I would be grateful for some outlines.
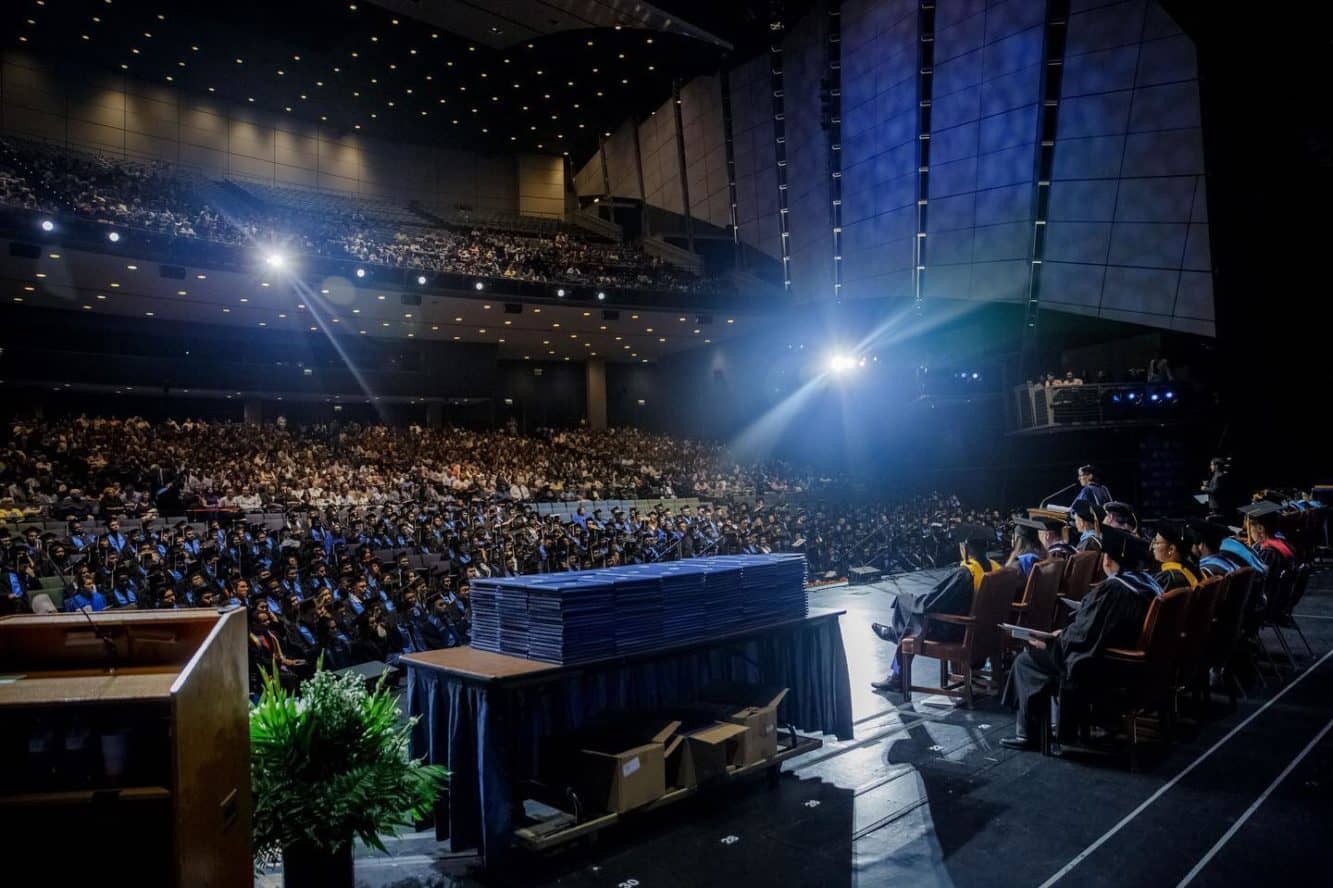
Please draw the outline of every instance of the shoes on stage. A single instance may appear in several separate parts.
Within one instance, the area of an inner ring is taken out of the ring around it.
[[[886,692],[901,692],[902,688],[901,674],[891,673],[885,680],[872,682],[872,688],[877,691]]]
[[[1025,750],[1034,748],[1035,744],[1030,738],[1020,735],[1010,737],[1000,738],[999,743],[1006,748]]]
[[[878,623],[871,623],[871,629],[876,635],[883,640],[893,643],[898,642],[898,634],[889,626]]]

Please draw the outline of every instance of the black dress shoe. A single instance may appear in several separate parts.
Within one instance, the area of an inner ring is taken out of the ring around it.
[[[898,642],[898,635],[891,627],[878,623],[872,623],[871,628],[874,633],[883,640],[893,643]]]
[[[1003,737],[998,741],[1002,746],[1013,749],[1031,749],[1036,746],[1030,738],[1022,736]]]
[[[872,682],[872,688],[877,691],[886,692],[901,692],[902,688],[901,676],[892,674],[883,681]]]

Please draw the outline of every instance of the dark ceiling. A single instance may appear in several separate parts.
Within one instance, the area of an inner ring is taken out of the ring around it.
[[[665,1],[656,6],[622,0],[386,1],[290,0],[183,5],[135,0],[21,0],[5,6],[2,20],[6,46],[58,61],[69,70],[91,67],[316,122],[338,130],[410,141],[451,144],[478,150],[569,153],[577,163],[594,152],[599,133],[610,131],[629,114],[647,114],[669,95],[673,81],[716,69],[729,57],[763,48],[770,3],[758,0],[704,4],[693,0]]]

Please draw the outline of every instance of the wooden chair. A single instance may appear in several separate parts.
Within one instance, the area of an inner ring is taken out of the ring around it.
[[[1190,591],[1182,635],[1182,644],[1176,681],[1177,687],[1195,695],[1197,701],[1201,704],[1205,700],[1209,677],[1208,644],[1221,595],[1225,590],[1227,577],[1219,576],[1206,578]]]
[[[1233,706],[1237,697],[1237,691],[1244,691],[1236,674],[1237,663],[1242,653],[1242,637],[1252,591],[1255,586],[1256,571],[1248,566],[1224,575],[1222,589],[1215,611],[1212,629],[1207,645],[1207,657],[1209,668],[1220,671]]]
[[[980,587],[974,594],[969,615],[925,614],[926,631],[919,635],[902,638],[898,648],[904,685],[904,701],[910,700],[913,691],[936,693],[963,699],[966,708],[972,708],[974,683],[979,677],[991,692],[998,689],[1003,670],[1004,633],[997,626],[1006,619],[1023,580],[1017,568],[1009,567],[983,575]],[[912,685],[912,661],[917,655],[940,660],[940,687]],[[962,641],[936,641],[926,637],[932,624],[960,626],[965,629]],[[990,661],[989,673],[977,675],[972,664]],[[950,665],[958,667],[956,672],[951,671]]]
[[[1136,764],[1139,720],[1149,714],[1157,714],[1161,737],[1170,737],[1174,677],[1182,646],[1182,635],[1191,589],[1181,588],[1169,591],[1153,600],[1146,616],[1138,644],[1134,649],[1107,648],[1105,658],[1111,670],[1112,681],[1117,682],[1123,694],[1122,707],[1125,734],[1129,737],[1131,770]]]
[[[1099,551],[1079,552],[1066,560],[1060,595],[1076,601],[1082,600],[1091,588],[1096,574],[1100,569],[1103,554]]]
[[[1066,566],[1063,559],[1051,559],[1036,563],[1029,572],[1021,600],[1011,606],[1015,620],[1019,625],[1044,631],[1051,631],[1054,627],[1057,603]]]

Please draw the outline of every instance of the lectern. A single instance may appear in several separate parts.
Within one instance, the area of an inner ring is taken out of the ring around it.
[[[245,611],[187,610],[0,617],[0,815],[11,865],[46,876],[50,884],[77,884],[81,878],[149,885],[235,886],[251,884],[247,645]]]

